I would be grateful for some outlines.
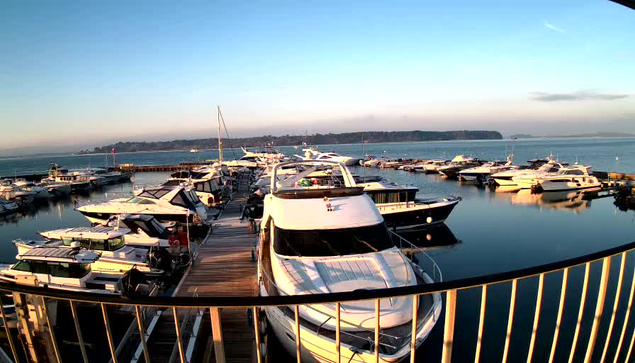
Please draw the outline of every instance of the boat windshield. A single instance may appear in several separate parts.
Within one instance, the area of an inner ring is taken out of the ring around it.
[[[136,204],[156,204],[154,201],[142,198],[137,197],[133,197],[126,201],[127,203]]]
[[[378,225],[345,229],[323,230],[292,230],[275,227],[274,250],[277,254],[291,256],[304,256],[309,257],[350,255],[377,252],[394,247],[391,237],[385,223],[378,224]]]
[[[75,238],[61,238],[65,246],[70,246],[72,242],[79,242],[81,247],[92,250],[107,251],[115,251],[125,246],[124,237],[116,237],[109,239],[97,239]]]

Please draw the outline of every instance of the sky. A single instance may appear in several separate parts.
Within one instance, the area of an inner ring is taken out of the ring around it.
[[[216,105],[220,105],[231,136],[377,130],[431,130],[486,129],[501,131],[505,135],[520,133],[539,135],[608,131],[635,132],[635,11],[609,1],[398,1],[392,2],[316,1],[290,2],[184,1],[33,1],[7,0],[0,11],[0,149],[39,147],[88,147],[121,140],[160,140],[216,136]]]

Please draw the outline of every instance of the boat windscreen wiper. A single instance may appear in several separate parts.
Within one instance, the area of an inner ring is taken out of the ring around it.
[[[353,234],[353,238],[359,242],[360,242],[365,245],[369,248],[374,252],[379,252],[379,250],[367,242],[361,239],[354,235]]]
[[[319,241],[327,246],[330,251],[336,255],[342,255],[338,251],[334,249],[332,245],[324,239],[322,238],[318,238]]]

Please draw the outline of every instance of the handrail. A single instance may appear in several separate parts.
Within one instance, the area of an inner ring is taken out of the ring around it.
[[[430,284],[391,288],[320,294],[285,296],[206,297],[126,297],[94,293],[70,292],[53,289],[22,285],[0,281],[0,291],[6,291],[24,293],[33,295],[80,302],[106,303],[118,305],[130,305],[168,307],[246,307],[287,306],[307,304],[315,304],[378,299],[423,294],[429,294],[443,292],[451,290],[458,290],[506,282],[517,279],[523,279],[589,263],[630,251],[635,250],[635,241],[623,245],[573,258],[536,266],[506,272]]]

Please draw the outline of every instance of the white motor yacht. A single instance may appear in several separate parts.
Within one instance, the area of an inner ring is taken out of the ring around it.
[[[273,170],[271,192],[265,198],[265,206],[260,237],[259,258],[260,294],[264,296],[318,294],[368,289],[379,289],[432,283],[433,279],[403,254],[395,245],[381,215],[372,201],[355,182],[343,163],[329,163],[341,171],[343,181],[338,187],[299,183],[295,177],[284,180],[277,179],[276,170],[286,164],[281,164]],[[381,299],[379,322],[380,328],[379,341],[375,342],[375,303],[371,301],[348,302],[342,303],[340,312],[341,344],[340,357],[337,357],[335,330],[335,304],[304,305],[299,307],[299,318],[301,361],[306,362],[363,362],[374,361],[375,344],[378,346],[380,362],[396,362],[409,355],[413,329],[413,302],[411,297]],[[263,309],[277,338],[291,355],[296,356],[295,314],[291,307],[272,307]],[[418,311],[415,332],[415,343],[418,347],[432,330],[440,314],[442,304],[440,294],[422,295],[417,307]]]
[[[40,199],[38,200],[47,199],[52,196],[48,188],[44,185],[39,185],[31,181],[28,181],[24,179],[15,179],[13,184],[27,191],[35,192],[35,200]]]
[[[27,205],[32,203],[36,199],[37,192],[24,189],[14,184],[9,180],[4,180],[0,182],[0,198],[15,202],[22,205]]]
[[[450,161],[442,159],[438,159],[436,160],[431,160],[426,164],[424,165],[424,169],[426,174],[431,174],[438,173],[438,169],[447,165],[451,162]]]
[[[515,187],[516,186],[522,189],[530,189],[536,185],[536,179],[546,176],[554,175],[558,175],[559,172],[569,167],[566,163],[551,162],[544,165],[537,170],[532,171],[524,173],[519,173],[519,175],[512,176],[511,183],[515,183]],[[505,185],[511,186],[511,184],[507,184]]]
[[[561,163],[551,159],[543,160],[545,159],[535,159],[529,161],[530,165],[529,165],[515,169],[507,170],[494,173],[491,176],[498,185],[503,186],[517,186],[517,182],[512,178],[519,177],[536,173],[543,173],[556,172],[561,168],[569,164]]]
[[[333,152],[322,152],[313,147],[303,149],[304,156],[296,155],[303,160],[310,160],[327,161],[340,162],[348,166],[357,165],[361,159],[341,155],[337,153]]]
[[[489,176],[503,171],[514,170],[518,169],[520,167],[512,165],[512,158],[508,157],[506,161],[497,161],[489,162],[479,166],[462,170],[459,173],[459,179],[465,181],[476,181],[485,182],[489,177]]]
[[[144,279],[143,275],[136,270],[132,270],[123,276],[97,273],[91,270],[91,266],[99,259],[99,255],[91,251],[67,248],[63,249],[57,248],[35,248],[16,256],[18,262],[12,265],[1,266],[0,279],[18,284],[44,287],[68,291],[85,292],[108,294],[126,294],[135,293],[141,290],[146,292],[150,289],[146,281],[138,281]]]
[[[111,216],[123,214],[139,214],[155,216],[159,221],[164,222],[194,223],[198,224],[207,222],[207,209],[199,199],[191,188],[180,186],[175,187],[162,187],[143,189],[138,192],[134,197],[115,199],[102,203],[85,205],[77,208],[90,222],[102,224],[109,220]]]
[[[574,165],[560,170],[557,175],[547,175],[536,179],[536,188],[546,192],[555,191],[564,191],[584,189],[595,188],[601,187],[601,183],[597,177],[589,174],[590,166]]]
[[[58,248],[63,249],[82,248],[96,253],[101,257],[91,264],[92,270],[99,273],[121,275],[133,268],[135,268],[149,276],[162,276],[165,271],[155,268],[150,264],[147,254],[139,256],[135,248],[125,244],[124,237],[131,231],[125,228],[117,229],[105,227],[77,227],[38,233],[48,239],[44,241],[33,241],[17,240],[13,241],[20,255],[35,248]]]
[[[221,176],[214,173],[192,172],[178,172],[172,174],[170,179],[162,185],[172,187],[182,185],[187,185],[191,187],[201,201],[208,207],[214,207],[227,201],[231,192],[222,187],[221,188],[222,183]]]

